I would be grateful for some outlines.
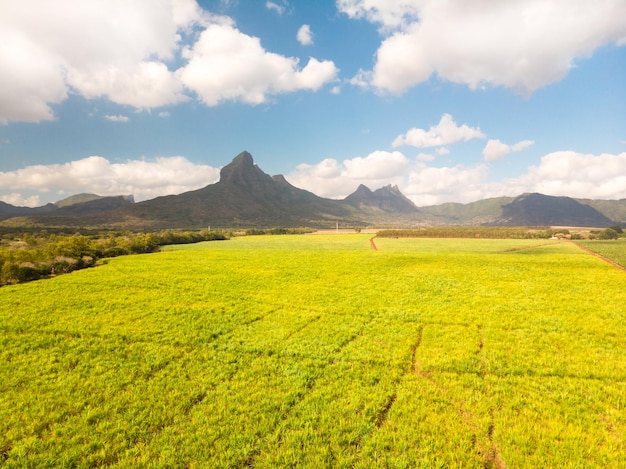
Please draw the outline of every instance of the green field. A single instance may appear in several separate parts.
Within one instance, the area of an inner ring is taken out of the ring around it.
[[[0,464],[9,467],[399,467],[510,467],[626,468],[626,274],[570,243],[546,240],[425,239],[376,239],[379,251],[371,249],[368,235],[259,236],[173,247],[161,253],[113,258],[105,265],[45,280],[0,288]]]
[[[598,240],[576,241],[580,245],[609,259],[626,268],[626,238],[621,238],[617,240]]]

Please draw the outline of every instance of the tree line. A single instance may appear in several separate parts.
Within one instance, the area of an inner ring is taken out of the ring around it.
[[[443,226],[417,229],[392,229],[379,231],[376,236],[383,238],[418,237],[429,238],[476,238],[499,239],[547,239],[555,237],[571,239],[616,239],[622,235],[623,231],[619,225],[600,230],[591,230],[585,233],[577,232],[571,232],[567,229],[559,228],[539,227],[535,228],[519,227],[487,226]]]
[[[93,266],[102,259],[124,255],[157,252],[161,246],[169,244],[183,244],[207,241],[228,239],[228,233],[217,231],[202,231],[198,232],[167,230],[155,233],[109,232],[101,232],[84,234],[78,233],[68,234],[61,232],[57,233],[24,231],[15,233],[8,232],[3,234],[0,240],[0,286],[46,278]]]

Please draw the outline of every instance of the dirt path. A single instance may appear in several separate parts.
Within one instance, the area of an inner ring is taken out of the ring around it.
[[[379,249],[376,244],[374,240],[375,240],[376,236],[374,236],[369,240],[372,248],[373,249],[376,251],[379,251]]]
[[[623,266],[615,262],[609,258],[603,256],[577,243],[571,241],[567,241],[573,244],[583,251],[606,262],[611,265],[623,271],[626,271],[626,267]]]
[[[507,249],[500,251],[502,253],[506,253],[515,252],[533,249],[545,246],[557,244],[557,243],[561,241],[552,241],[554,242],[540,244],[538,245],[533,245]]]

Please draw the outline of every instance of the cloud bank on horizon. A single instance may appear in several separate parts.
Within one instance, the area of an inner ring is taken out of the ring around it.
[[[335,0],[336,17],[353,23],[366,22],[377,30],[379,41],[370,64],[363,64],[355,74],[345,75],[343,62],[316,53],[325,31],[306,22],[295,23],[290,33],[292,42],[305,49],[302,57],[267,47],[261,37],[244,29],[228,12],[228,1],[198,2],[194,0],[26,0],[6,0],[0,4],[0,125],[9,129],[58,122],[58,109],[74,97],[108,106],[102,120],[116,126],[131,125],[135,115],[153,112],[158,119],[172,119],[172,110],[182,107],[271,106],[283,96],[316,93],[342,97],[348,89],[390,100],[434,81],[462,86],[476,93],[507,89],[523,98],[564,79],[581,59],[591,58],[599,48],[626,46],[626,2],[619,0],[536,0],[497,2],[478,0]],[[362,183],[373,189],[394,183],[419,206],[451,201],[468,202],[487,197],[533,192],[591,198],[626,199],[626,153],[618,151],[594,154],[565,147],[541,155],[518,176],[492,180],[493,166],[503,159],[528,154],[540,140],[535,134],[514,138],[495,134],[465,116],[458,124],[451,112],[441,108],[438,121],[396,128],[395,137],[361,155],[349,154],[288,166],[287,179],[294,185],[325,197],[344,198]],[[102,195],[132,194],[139,200],[196,189],[216,181],[223,161],[211,164],[194,162],[184,156],[130,157],[122,160],[88,154],[69,162],[27,164],[17,170],[0,170],[0,200],[17,205],[35,206],[79,192],[93,192]],[[265,1],[265,10],[286,21],[299,8],[297,0]],[[467,163],[450,158],[466,143],[482,146],[477,163]],[[10,145],[10,136],[0,143],[0,151]]]

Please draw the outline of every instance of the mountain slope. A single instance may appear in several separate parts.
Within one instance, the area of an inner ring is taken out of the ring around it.
[[[228,165],[221,169],[219,182],[194,191],[187,192],[179,195],[160,197],[133,205],[118,211],[120,221],[135,222],[143,221],[146,226],[185,227],[224,226],[230,227],[261,226],[302,226],[317,225],[335,221],[358,223],[357,210],[333,200],[325,199],[291,185],[281,176],[271,177],[258,168],[248,152],[242,152]]]
[[[611,225],[615,222],[608,218],[589,205],[585,205],[569,197],[558,197],[532,193],[519,196],[509,203],[502,206],[502,216],[495,224],[513,226],[570,226],[603,227]]]
[[[539,194],[526,194],[516,197],[498,197],[465,204],[451,203],[418,208],[394,186],[389,185],[373,191],[363,185],[343,200],[326,199],[293,186],[282,176],[270,176],[255,165],[251,155],[244,151],[220,171],[220,181],[200,189],[176,195],[165,196],[134,204],[131,196],[102,197],[91,194],[79,194],[58,203],[36,208],[15,207],[0,201],[0,220],[13,218],[1,223],[16,226],[29,225],[149,229],[222,227],[226,228],[251,227],[292,227],[296,226],[323,227],[335,226],[337,222],[344,226],[362,227],[366,225],[375,226],[410,227],[440,225],[573,226],[604,227],[624,222],[626,218],[626,201],[605,201],[577,200],[567,197],[556,197]]]
[[[603,215],[621,225],[626,226],[626,199],[614,200],[603,200],[581,199],[575,199],[580,203],[591,206],[596,210],[603,214]]]
[[[29,216],[35,216],[53,212],[58,208],[53,204],[48,204],[44,206],[32,208],[30,207],[24,207],[14,206],[10,204],[0,201],[0,220],[9,219],[14,217]]]
[[[448,203],[432,206],[420,207],[421,211],[429,214],[437,218],[441,223],[459,225],[473,225],[492,224],[497,222],[502,217],[502,206],[514,201],[514,197],[498,197],[494,198],[485,199],[470,203],[465,204],[457,203]]]

